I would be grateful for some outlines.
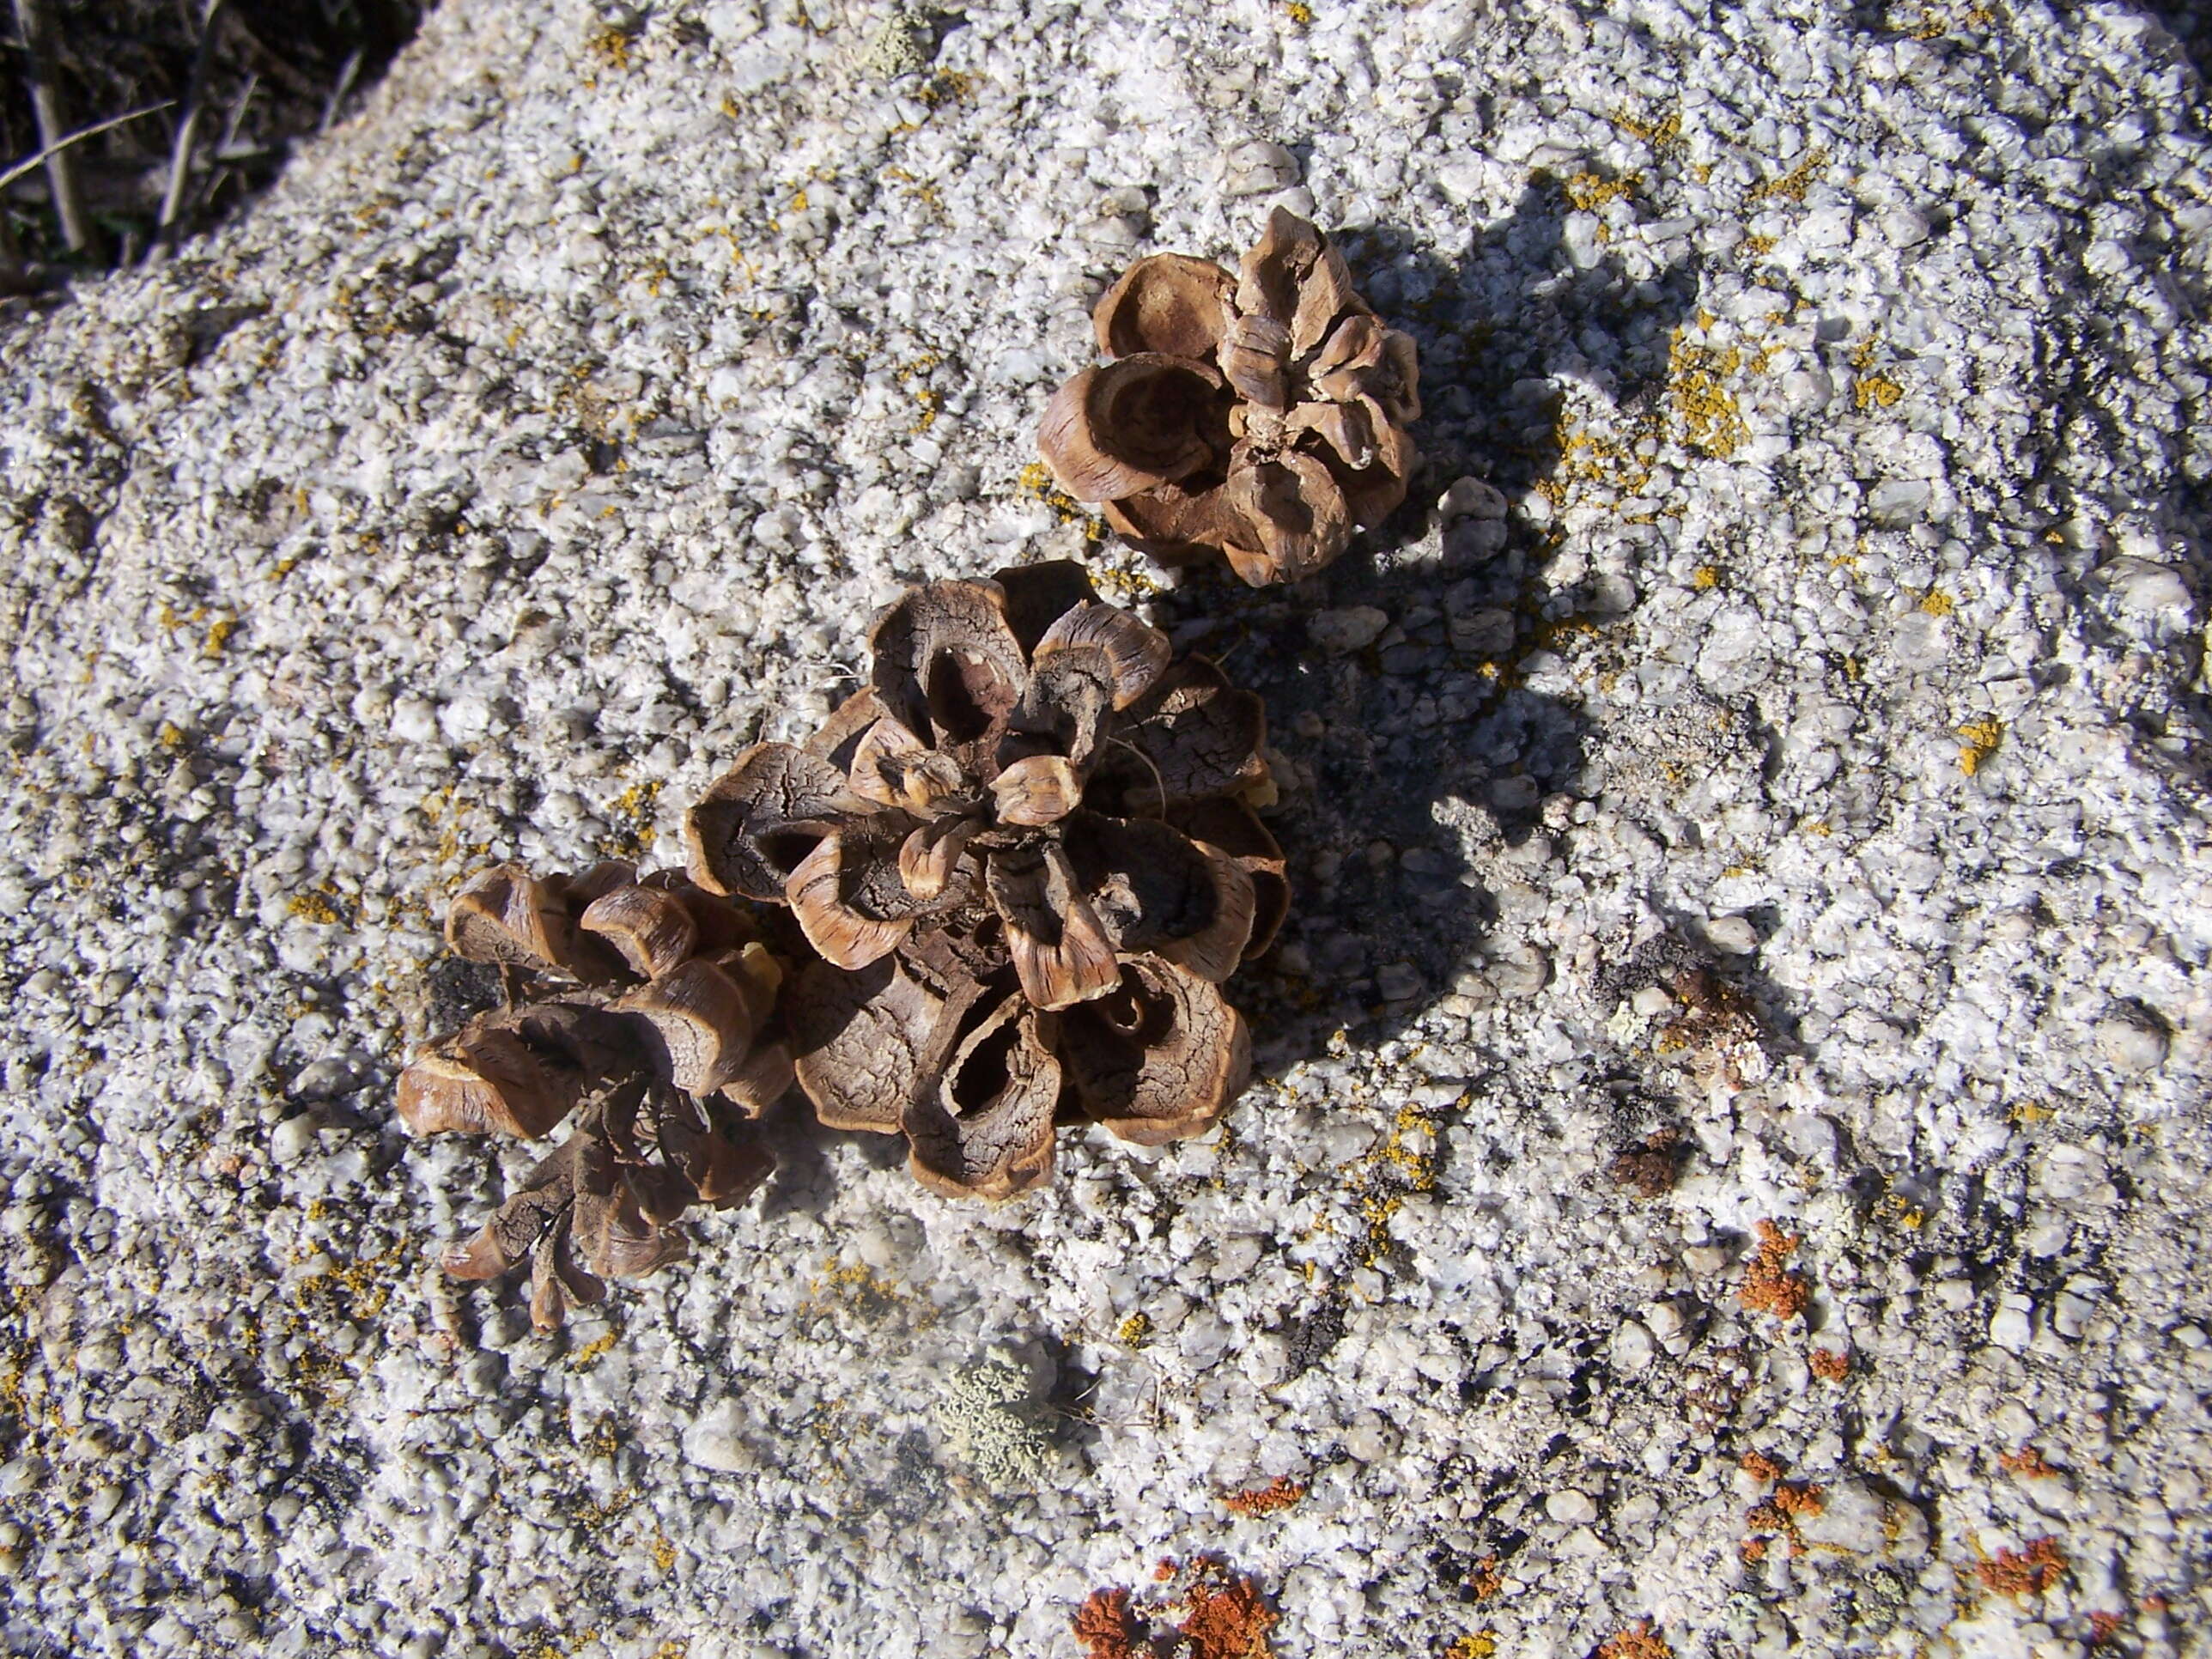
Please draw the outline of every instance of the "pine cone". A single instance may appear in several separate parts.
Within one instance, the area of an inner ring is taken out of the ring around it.
[[[727,1208],[745,1198],[773,1167],[769,1155],[731,1123],[733,1113],[754,1118],[790,1086],[793,1065],[774,1019],[782,969],[743,909],[669,872],[639,878],[629,864],[603,863],[577,877],[536,878],[508,864],[476,876],[457,894],[447,916],[447,943],[462,957],[500,965],[510,1002],[426,1048],[399,1079],[398,1111],[414,1133],[489,1130],[536,1139],[574,1115],[574,1129],[473,1239],[444,1255],[445,1270],[460,1279],[493,1279],[531,1261],[532,1321],[543,1330],[560,1325],[568,1300],[593,1304],[606,1294],[600,1276],[641,1276],[683,1256],[687,1241],[671,1223],[695,1202]],[[518,981],[533,994],[513,1000]]]
[[[1170,253],[1141,259],[1097,303],[1093,325],[1107,364],[1085,370],[1056,392],[1040,425],[1040,451],[1063,487],[1079,500],[1102,502],[1109,524],[1139,547],[1173,561],[1218,548],[1250,586],[1296,580],[1326,566],[1348,545],[1352,528],[1376,526],[1402,501],[1419,454],[1404,428],[1419,417],[1417,351],[1410,336],[1384,325],[1355,293],[1343,257],[1313,225],[1277,207],[1261,242],[1243,256],[1238,276],[1208,261]]]
[[[872,684],[845,702],[805,747],[766,743],[747,750],[687,817],[690,872],[708,890],[788,903],[823,960],[798,973],[787,996],[799,1080],[827,1126],[906,1134],[917,1177],[945,1192],[1008,1198],[1048,1177],[1056,1117],[1091,1117],[1132,1141],[1155,1145],[1206,1129],[1247,1080],[1249,1039],[1217,986],[1271,940],[1287,903],[1281,853],[1245,802],[1268,791],[1262,707],[1200,657],[1171,662],[1168,639],[1130,614],[1100,602],[1078,566],[1058,562],[911,589],[875,623]]]

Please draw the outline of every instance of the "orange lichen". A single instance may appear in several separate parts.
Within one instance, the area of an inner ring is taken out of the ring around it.
[[[1268,1516],[1297,1504],[1307,1493],[1307,1485],[1279,1476],[1266,1486],[1249,1489],[1224,1497],[1221,1501],[1234,1514],[1249,1518]]]
[[[1987,1589],[2015,1597],[2045,1593],[2056,1585],[2069,1566],[2068,1558],[2055,1539],[2048,1536],[2033,1540],[2022,1550],[2000,1548],[1994,1558],[1975,1563],[1975,1576]]]
[[[1844,1350],[1814,1348],[1808,1354],[1808,1365],[1814,1375],[1826,1381],[1841,1381],[1850,1370],[1850,1358]]]
[[[1786,1467],[1765,1454],[1754,1451],[1744,1455],[1739,1461],[1739,1467],[1757,1480],[1768,1484],[1778,1483],[1784,1477]]]
[[[1662,1636],[1659,1634],[1650,1619],[1646,1618],[1610,1637],[1598,1647],[1593,1659],[1674,1659],[1674,1650]]]
[[[1743,1305],[1753,1311],[1768,1313],[1784,1321],[1801,1316],[1810,1300],[1810,1287],[1803,1276],[1787,1269],[1785,1263],[1802,1242],[1800,1235],[1787,1233],[1771,1220],[1762,1219],[1756,1224],[1760,1243],[1747,1266],[1738,1297]]]
[[[1093,1590],[1079,1609],[1071,1626],[1088,1659],[1153,1659],[1153,1656],[1174,1654],[1180,1659],[1274,1659],[1267,1633],[1279,1617],[1267,1604],[1255,1580],[1236,1572],[1218,1557],[1199,1556],[1182,1568],[1172,1558],[1163,1558],[1154,1575],[1162,1583],[1182,1580],[1181,1595],[1142,1610],[1134,1606],[1130,1591],[1118,1587]],[[1182,1618],[1165,1632],[1153,1628],[1179,1614]]]
[[[1072,1623],[1073,1632],[1088,1659],[1137,1659],[1138,1631],[1130,1609],[1130,1591],[1119,1587],[1093,1590],[1079,1609]]]
[[[2061,1472],[2047,1462],[2039,1449],[2032,1446],[2024,1446],[2014,1451],[2000,1454],[1997,1462],[2005,1471],[2021,1479],[2050,1479],[2057,1477]]]
[[[2089,1629],[2087,1642],[2091,1647],[2106,1647],[2116,1639],[2124,1624],[2123,1615],[2116,1613],[2100,1610],[2090,1613],[2087,1616]]]
[[[1768,1540],[1778,1536],[1787,1541],[1791,1556],[1803,1555],[1808,1548],[1799,1528],[1802,1520],[1820,1515],[1826,1510],[1822,1487],[1810,1483],[1779,1483],[1770,1498],[1749,1510],[1745,1521],[1751,1535],[1739,1547],[1746,1561],[1759,1561],[1768,1553]],[[1776,1480],[1778,1470],[1771,1474],[1760,1474],[1761,1479]],[[1767,1468],[1774,1469],[1771,1460],[1761,1460]]]
[[[1825,1510],[1824,1488],[1807,1482],[1780,1486],[1772,1498],[1773,1505],[1786,1516],[1794,1521],[1804,1517],[1819,1516]]]
[[[1480,1601],[1490,1600],[1498,1595],[1503,1589],[1504,1582],[1499,1568],[1499,1558],[1492,1553],[1470,1569],[1466,1580],[1466,1588],[1474,1601]]]
[[[1189,1613],[1177,1627],[1189,1643],[1193,1659],[1273,1659],[1267,1632],[1277,1621],[1277,1614],[1265,1604],[1254,1581],[1234,1573],[1217,1559],[1203,1559],[1197,1564],[1199,1577],[1189,1589]]]

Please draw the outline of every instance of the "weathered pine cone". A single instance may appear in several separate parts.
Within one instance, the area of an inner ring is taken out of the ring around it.
[[[743,909],[669,872],[638,878],[630,865],[605,862],[574,877],[538,878],[507,864],[474,877],[454,898],[446,926],[448,945],[464,958],[500,965],[510,1000],[426,1048],[400,1077],[397,1109],[413,1133],[495,1132],[537,1139],[574,1115],[574,1130],[471,1241],[444,1254],[445,1271],[463,1279],[492,1279],[531,1262],[532,1319],[541,1330],[558,1327],[569,1301],[594,1304],[607,1293],[602,1278],[643,1276],[684,1255],[687,1240],[671,1223],[694,1203],[726,1208],[744,1200],[772,1168],[771,1158],[731,1121],[756,1116],[790,1087],[793,1063],[775,1018],[782,968]]]
[[[1200,657],[1171,662],[1168,639],[1130,614],[1099,601],[1079,567],[1059,562],[909,589],[874,624],[872,684],[847,701],[805,747],[769,742],[748,750],[687,817],[690,872],[709,890],[788,903],[823,960],[798,973],[785,994],[799,1080],[826,1126],[906,1134],[916,1176],[939,1191],[1006,1199],[1048,1178],[1055,1121],[1091,1118],[1127,1140],[1152,1145],[1204,1132],[1242,1088],[1249,1073],[1248,1031],[1217,987],[1273,938],[1288,899],[1280,852],[1246,803],[1268,791],[1261,705]]]
[[[1325,566],[1346,549],[1353,528],[1376,526],[1402,501],[1419,455],[1404,428],[1419,417],[1417,351],[1410,336],[1384,325],[1354,291],[1344,258],[1313,225],[1279,207],[1235,277],[1213,262],[1170,253],[1140,259],[1103,295],[1094,312],[1095,333],[1108,363],[1085,370],[1055,393],[1041,423],[1040,451],[1062,486],[1077,499],[1101,503],[1112,527],[1141,548],[1170,562],[1217,548],[1250,586],[1297,580]]]

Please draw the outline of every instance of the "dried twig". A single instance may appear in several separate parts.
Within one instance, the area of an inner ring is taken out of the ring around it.
[[[205,0],[199,38],[189,76],[173,149],[170,176],[157,222],[164,241],[173,242],[189,176],[198,125],[204,100],[205,84],[225,0]]]
[[[99,234],[86,210],[68,145],[84,134],[64,137],[68,124],[55,77],[53,40],[44,0],[15,0],[15,11],[27,58],[33,111],[43,149],[38,160],[45,164],[64,244],[72,253],[96,260],[100,252]]]

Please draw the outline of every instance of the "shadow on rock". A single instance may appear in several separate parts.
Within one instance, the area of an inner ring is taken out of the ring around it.
[[[1571,377],[1627,409],[1661,395],[1673,331],[1694,305],[1695,273],[1680,266],[1638,282],[1568,241],[1569,204],[1559,184],[1540,177],[1505,220],[1473,231],[1465,246],[1439,253],[1383,227],[1344,235],[1343,247],[1371,302],[1419,343],[1425,417],[1414,432],[1425,457],[1405,507],[1332,567],[1294,588],[1249,592],[1213,564],[1198,567],[1156,610],[1179,644],[1209,653],[1268,704],[1271,742],[1291,775],[1273,825],[1291,859],[1294,907],[1280,946],[1237,983],[1237,1000],[1253,1018],[1261,1067],[1276,1071],[1314,1053],[1340,1028],[1376,1040],[1402,1030],[1474,970],[1490,986],[1544,972],[1542,963],[1487,957],[1483,943],[1496,906],[1469,861],[1468,848],[1491,842],[1507,860],[1540,821],[1547,798],[1583,793],[1586,722],[1572,703],[1526,684],[1527,671],[1564,629],[1607,611],[1603,592],[1547,588],[1538,572],[1558,539],[1542,523],[1507,514],[1507,501],[1537,492],[1561,466],[1560,381]]]

